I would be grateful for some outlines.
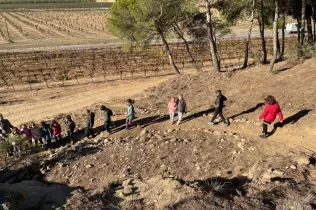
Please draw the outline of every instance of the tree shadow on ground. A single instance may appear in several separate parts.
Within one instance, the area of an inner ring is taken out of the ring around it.
[[[234,119],[235,118],[242,115],[247,114],[254,112],[264,105],[264,103],[258,103],[257,105],[249,109],[242,112],[229,117],[230,118]]]
[[[15,209],[46,209],[59,208],[63,207],[66,203],[68,198],[72,197],[72,192],[83,188],[79,187],[71,187],[65,184],[56,183],[45,180],[44,175],[40,172],[41,166],[37,161],[33,163],[13,170],[9,169],[1,171],[0,174],[0,195],[2,199],[0,201],[0,205],[8,204]]]
[[[230,178],[232,179],[221,177],[217,177],[209,178],[204,180],[200,180],[190,181],[188,182],[184,180],[178,180],[180,183],[196,189],[201,192],[205,194],[211,194],[217,197],[222,199],[233,200],[235,196],[245,196],[247,193],[247,184],[251,183],[252,181],[253,180],[245,176],[237,176],[239,177]],[[187,202],[189,202],[193,199],[189,198],[180,201],[174,204],[168,206],[168,209],[173,210],[178,209],[182,209],[182,206]],[[198,199],[196,196],[194,199]]]
[[[282,121],[284,122],[282,123],[279,122],[274,124],[273,129],[269,134],[269,135],[273,135],[277,130],[278,128],[282,128],[287,125],[290,124],[294,124],[300,120],[302,118],[309,114],[312,110],[310,109],[304,109],[289,117]]]

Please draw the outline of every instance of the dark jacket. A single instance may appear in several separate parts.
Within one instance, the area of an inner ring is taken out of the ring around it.
[[[31,133],[34,140],[38,140],[41,139],[42,135],[43,137],[42,129],[40,127],[36,126],[32,128],[31,129]]]
[[[104,123],[107,124],[111,123],[111,116],[113,116],[113,113],[111,109],[106,109],[104,112]]]
[[[186,103],[184,99],[179,100],[178,98],[177,105],[178,112],[183,113],[187,112],[186,111],[186,107],[187,109],[186,104]]]
[[[88,115],[87,120],[87,128],[92,129],[94,125],[95,114],[92,112]]]
[[[224,95],[220,94],[219,94],[216,99],[215,104],[215,108],[220,109],[222,109],[224,107],[224,103],[227,99]]]
[[[5,119],[1,120],[0,119],[0,123],[2,124],[3,129],[5,132],[5,134],[10,134],[12,132],[11,129],[15,128],[10,122],[9,120]]]
[[[68,120],[70,121],[66,121],[67,132],[72,133],[74,133],[75,128],[75,124],[73,120]]]

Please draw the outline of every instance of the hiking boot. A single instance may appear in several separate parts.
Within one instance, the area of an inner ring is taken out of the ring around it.
[[[208,124],[210,125],[214,125],[216,124],[212,121],[209,121]]]
[[[224,127],[228,126],[229,124],[225,122],[221,125]]]
[[[261,137],[259,138],[266,139],[268,138],[268,135],[266,134],[264,134],[259,136]]]

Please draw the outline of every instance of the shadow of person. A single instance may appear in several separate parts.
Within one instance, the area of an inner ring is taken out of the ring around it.
[[[155,115],[157,116],[152,116],[144,118],[142,118],[135,120],[133,124],[141,127],[144,128],[152,124],[163,122],[168,120],[170,118],[168,118],[169,116],[168,115],[164,115],[160,116],[161,115]]]
[[[279,122],[274,124],[273,129],[269,134],[269,135],[273,135],[277,130],[278,128],[282,128],[287,125],[290,124],[294,124],[300,120],[302,118],[309,114],[312,110],[310,109],[306,109],[302,110],[291,116],[283,120],[283,123]]]
[[[253,107],[238,114],[234,115],[228,118],[232,118],[233,119],[237,117],[242,115],[247,114],[254,112],[258,109],[264,105],[264,103],[258,103],[257,105]]]
[[[195,113],[192,114],[183,118],[182,121],[182,123],[184,123],[192,120],[207,114],[214,112],[215,108],[212,108],[205,110]]]

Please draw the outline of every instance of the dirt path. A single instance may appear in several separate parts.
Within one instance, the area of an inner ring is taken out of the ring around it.
[[[55,88],[38,90],[21,92],[14,93],[10,92],[6,93],[0,93],[1,102],[0,109],[4,116],[9,119],[15,126],[25,122],[34,121],[39,121],[48,118],[50,118],[60,113],[67,113],[75,111],[99,102],[109,102],[113,99],[121,98],[124,99],[140,93],[150,87],[155,86],[173,76],[165,76],[163,77],[154,77],[146,79],[139,79],[132,81],[117,81],[101,84],[90,84],[78,86],[72,86],[61,88]]]

